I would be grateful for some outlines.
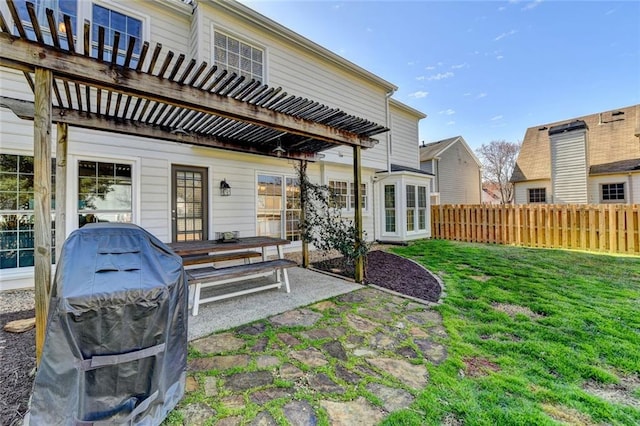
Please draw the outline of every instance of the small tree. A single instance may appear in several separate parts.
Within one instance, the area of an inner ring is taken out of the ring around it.
[[[510,181],[521,145],[520,143],[514,143],[501,140],[497,140],[481,146],[476,151],[483,165],[483,181],[494,184],[499,188],[501,195],[501,204],[508,204],[512,202],[513,198],[513,185]]]
[[[303,161],[295,167],[299,178],[301,193],[301,203],[304,209],[304,219],[300,224],[303,240],[308,243],[313,244],[316,249],[325,252],[336,250],[342,255],[348,264],[353,265],[358,258],[363,258],[366,262],[366,256],[371,247],[371,243],[367,243],[364,238],[360,238],[358,231],[353,221],[342,217],[342,211],[336,201],[337,197],[327,185],[320,185],[310,182],[307,175],[307,162]]]

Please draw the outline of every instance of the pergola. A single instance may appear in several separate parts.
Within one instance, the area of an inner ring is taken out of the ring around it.
[[[34,120],[34,271],[36,322],[36,357],[39,364],[45,334],[51,278],[51,123],[57,124],[56,158],[56,247],[61,248],[66,235],[65,225],[68,125],[78,127],[248,153],[307,161],[315,160],[320,152],[341,145],[352,146],[355,199],[355,224],[362,240],[361,189],[361,150],[372,147],[376,142],[371,136],[388,131],[386,127],[304,98],[298,97],[216,67],[186,59],[185,55],[163,50],[161,44],[143,43],[139,55],[133,55],[135,40],[120,40],[120,34],[116,32],[111,43],[113,54],[105,61],[104,29],[99,27],[96,54],[90,42],[91,24],[85,22],[83,36],[74,36],[70,16],[64,16],[61,36],[53,11],[47,10],[47,22],[44,31],[31,3],[26,4],[35,37],[28,37],[12,0],[7,1],[17,35],[13,35],[5,17],[0,14],[0,66],[22,71],[34,94],[34,102],[0,96],[0,106],[11,109],[20,118]],[[356,282],[363,280],[363,264],[361,259],[356,266]],[[308,265],[307,246],[303,245],[304,264]]]

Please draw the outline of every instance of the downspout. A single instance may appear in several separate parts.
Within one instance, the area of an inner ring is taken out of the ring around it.
[[[396,89],[393,89],[387,93],[385,99],[385,127],[391,129],[391,123],[389,102],[391,97],[395,92]],[[386,133],[387,145],[387,172],[391,172],[391,157],[392,153],[391,142],[392,144],[391,130]]]

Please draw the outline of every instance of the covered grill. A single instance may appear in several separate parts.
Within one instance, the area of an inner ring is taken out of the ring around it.
[[[35,381],[28,422],[33,425],[56,424],[159,424],[183,396],[186,374],[187,338],[187,287],[181,259],[159,240],[141,228],[130,224],[99,224],[88,225],[72,233],[65,243],[58,264],[50,302],[48,323],[42,357]]]

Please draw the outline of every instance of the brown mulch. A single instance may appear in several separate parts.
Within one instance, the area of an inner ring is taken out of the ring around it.
[[[435,302],[439,300],[442,289],[436,278],[424,268],[414,262],[399,256],[383,251],[375,250],[368,253],[366,265],[365,280],[366,284],[373,284],[403,294],[430,302]],[[318,269],[352,278],[354,274],[353,265],[347,264],[342,257],[317,262],[312,265]]]
[[[35,330],[17,334],[5,332],[1,327],[8,322],[19,319],[33,318],[35,314],[33,309],[1,314],[0,313],[0,425],[15,426],[20,425],[27,410],[28,399],[32,390],[33,379],[30,375],[35,365]],[[372,284],[427,301],[434,302],[438,301],[441,291],[439,283],[428,271],[411,261],[390,253],[374,250],[367,255],[366,284]],[[341,257],[317,262],[312,265],[316,268],[349,277],[354,275],[353,267],[346,264]]]
[[[35,314],[34,309],[15,312],[0,314],[0,425],[20,425],[27,410],[27,404],[32,388],[33,377],[29,375],[35,366],[35,328],[23,333],[10,333],[3,330],[4,324],[14,320],[33,318]]]

